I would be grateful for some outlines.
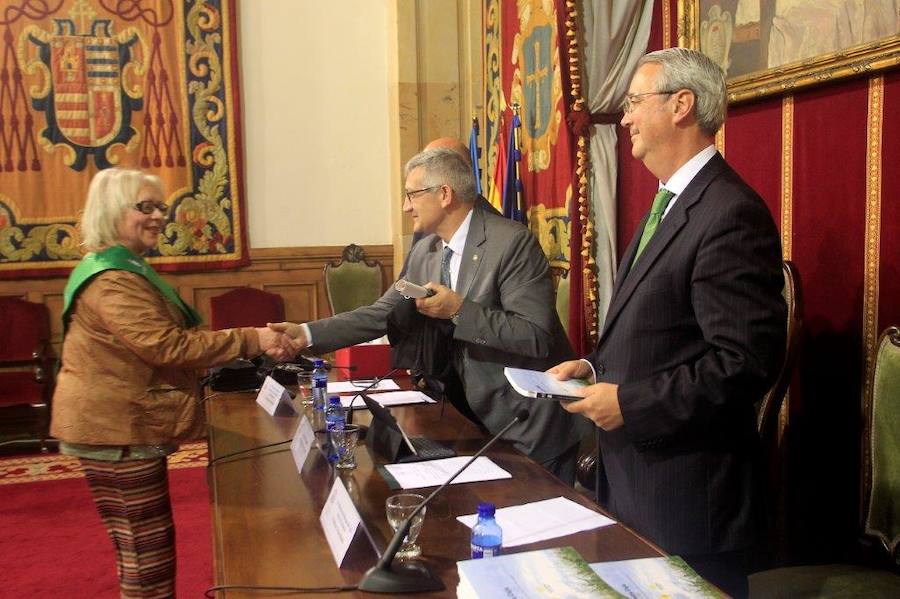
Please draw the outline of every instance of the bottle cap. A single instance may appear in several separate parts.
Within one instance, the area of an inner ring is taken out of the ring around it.
[[[329,396],[329,404],[332,405],[340,405],[340,401],[341,403],[340,397],[336,395],[331,395],[333,396]]]
[[[478,504],[477,511],[479,516],[490,517],[494,517],[495,513],[495,504],[491,502],[479,502]]]
[[[324,365],[324,360],[322,359],[314,359],[313,363],[315,368],[323,367]]]

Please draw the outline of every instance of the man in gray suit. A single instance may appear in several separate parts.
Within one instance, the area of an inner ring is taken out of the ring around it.
[[[479,206],[470,167],[461,155],[445,147],[422,151],[406,164],[404,211],[413,219],[414,231],[426,235],[411,249],[407,264],[406,279],[435,291],[432,297],[414,300],[419,314],[452,323],[451,375],[459,378],[461,411],[490,432],[496,433],[522,409],[530,410],[530,419],[511,428],[504,438],[571,485],[580,435],[576,423],[581,417],[569,415],[554,402],[527,400],[511,389],[502,372],[504,365],[541,370],[571,356],[571,349],[555,310],[554,291],[547,261],[535,237],[523,226]],[[302,325],[283,323],[272,327],[290,334],[300,347],[308,347],[315,353],[323,353],[385,335],[388,317],[398,303],[408,301],[392,287],[372,305]]]
[[[696,51],[674,48],[643,56],[629,88],[622,125],[629,130],[633,153],[661,183],[652,206],[622,258],[606,320],[595,351],[584,360],[563,363],[551,370],[561,377],[596,377],[596,383],[584,389],[585,399],[567,404],[565,409],[588,416],[597,426],[599,444],[598,501],[618,518],[671,553],[677,553],[702,574],[736,597],[747,594],[746,575],[754,569],[763,526],[760,445],[756,431],[754,408],[778,373],[783,357],[786,328],[780,241],[772,216],[760,197],[730,168],[714,147],[715,134],[725,119],[726,93],[724,74],[708,57]]]

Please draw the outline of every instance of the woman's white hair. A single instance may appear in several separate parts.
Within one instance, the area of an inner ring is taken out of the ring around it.
[[[118,244],[118,225],[126,209],[133,207],[137,203],[140,190],[145,187],[151,187],[157,190],[163,195],[162,183],[157,176],[139,170],[119,168],[110,168],[98,172],[93,178],[89,187],[87,199],[79,227],[83,246],[89,251],[97,251]]]

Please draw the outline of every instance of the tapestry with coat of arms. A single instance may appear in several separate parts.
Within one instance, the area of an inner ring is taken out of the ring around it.
[[[6,0],[0,19],[0,251],[0,279],[66,274],[82,256],[77,224],[91,178],[97,171],[114,166],[142,169],[161,177],[170,209],[157,248],[148,257],[159,271],[236,267],[248,263],[248,255],[241,157],[235,0]]]
[[[590,223],[586,208],[587,179],[579,169],[578,136],[574,135],[568,123],[573,106],[581,105],[576,40],[575,3],[571,0],[486,0],[484,16],[485,70],[485,145],[487,149],[486,171],[493,174],[502,142],[501,132],[512,122],[512,112],[517,107],[521,123],[519,139],[520,158],[518,167],[522,198],[529,227],[538,239],[556,276],[568,278],[570,293],[568,329],[573,348],[583,354],[588,346],[586,335],[592,328],[589,322],[590,296],[583,291],[590,288],[583,231]]]

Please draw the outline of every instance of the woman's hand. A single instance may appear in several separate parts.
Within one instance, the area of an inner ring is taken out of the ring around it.
[[[255,329],[257,333],[260,347],[268,356],[278,361],[289,361],[297,354],[297,350],[292,343],[290,337],[284,333],[278,332],[266,327],[259,327]]]

